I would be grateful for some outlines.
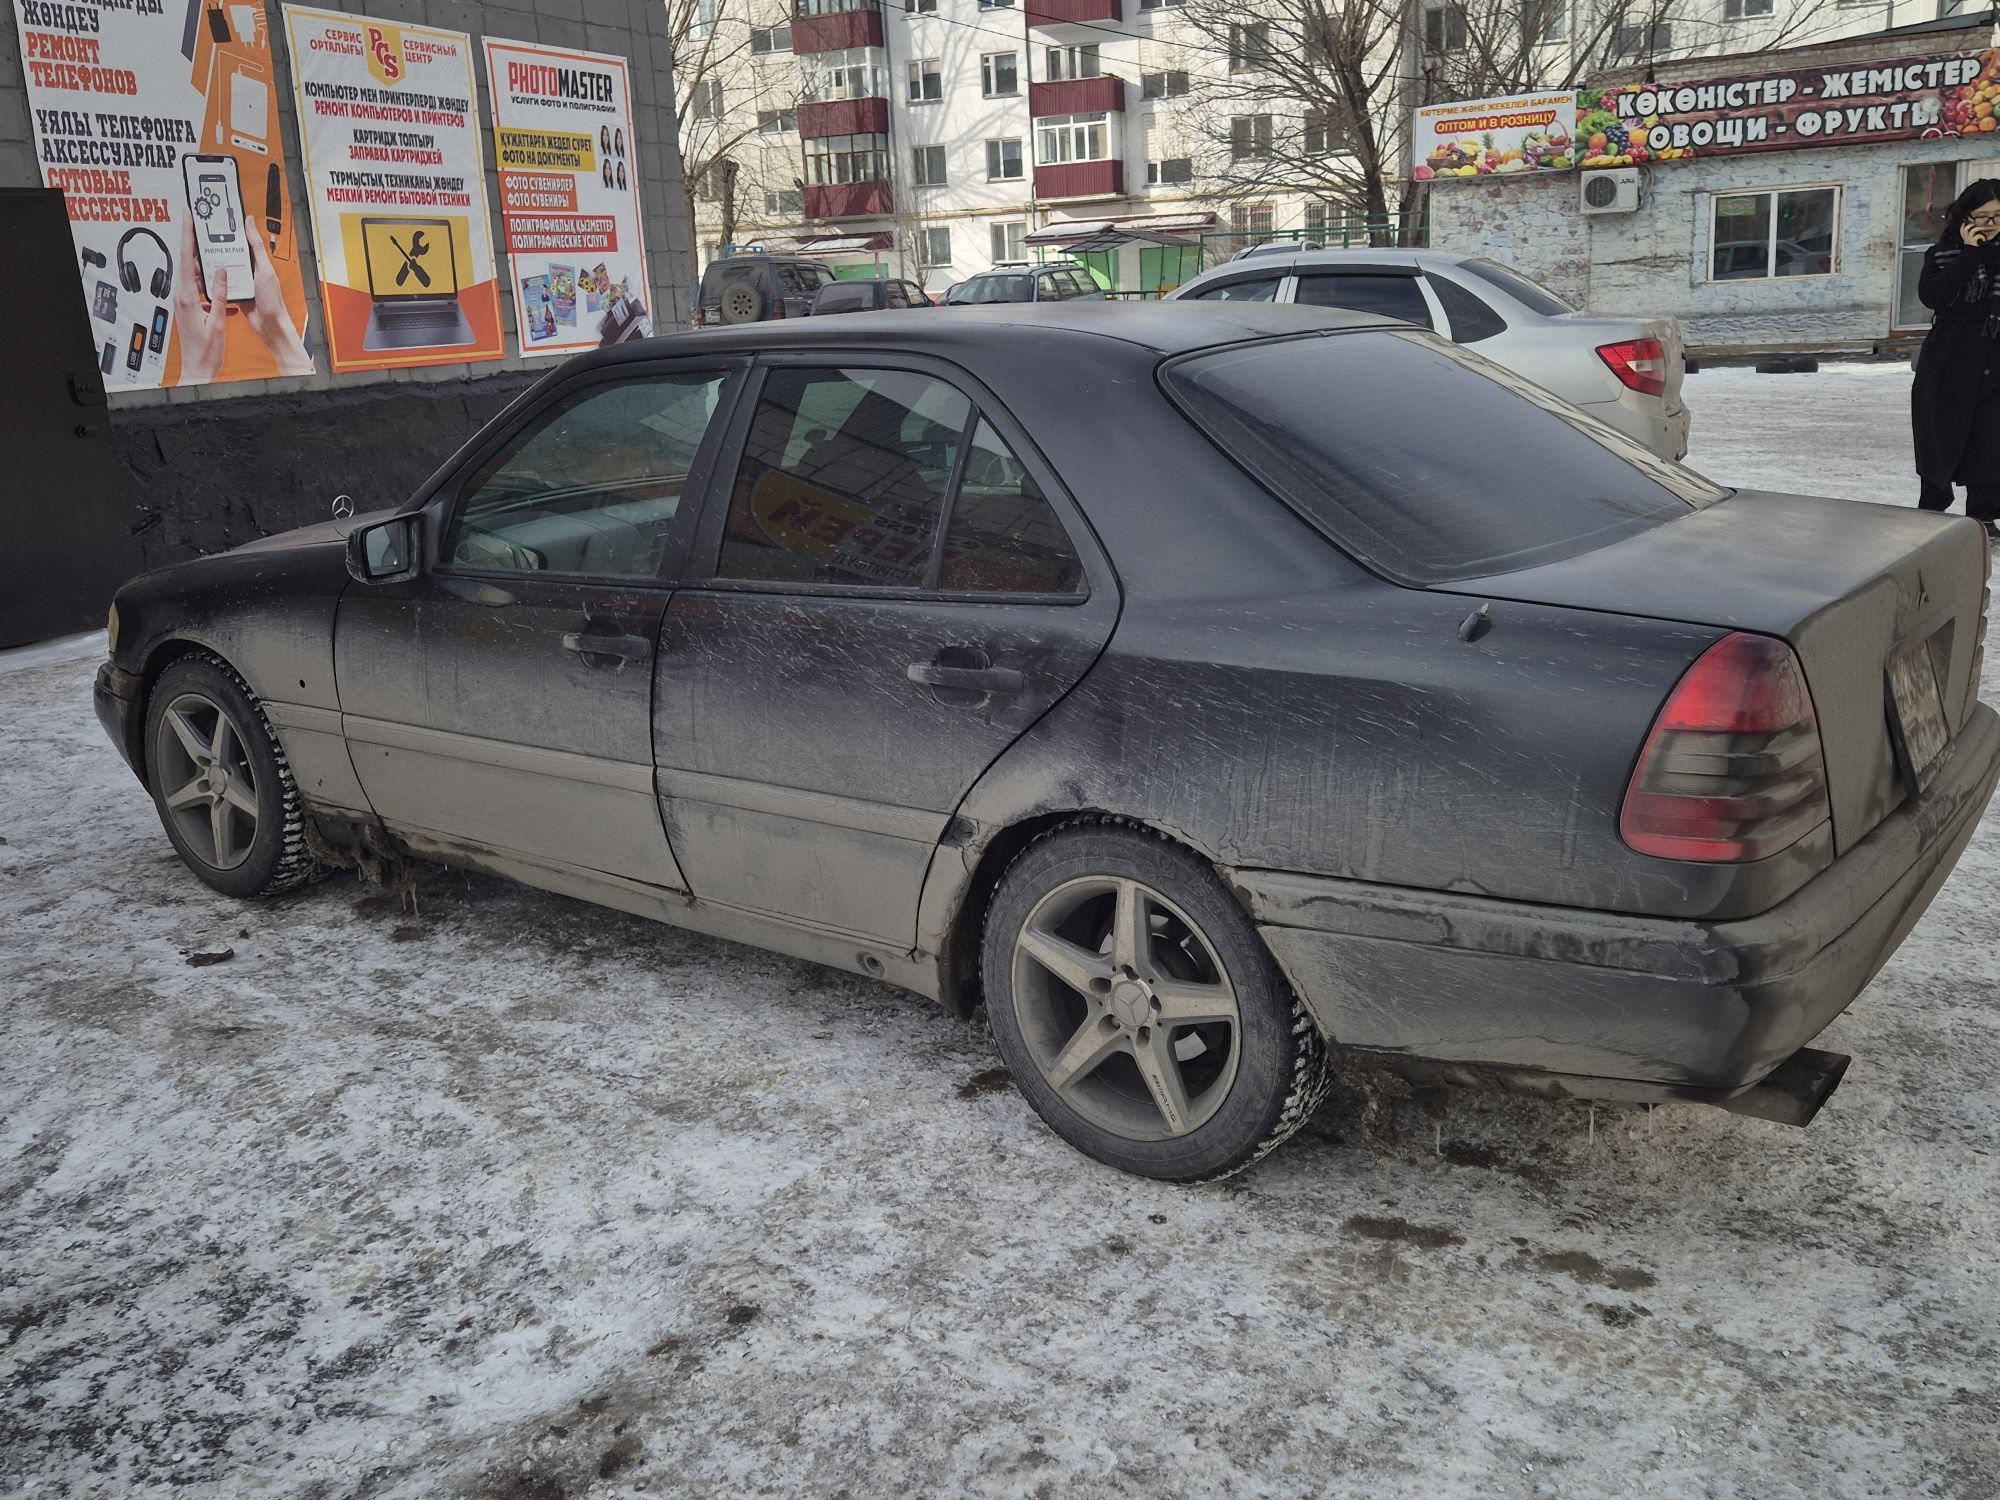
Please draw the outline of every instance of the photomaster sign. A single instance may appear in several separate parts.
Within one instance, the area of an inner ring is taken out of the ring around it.
[[[522,350],[527,354],[565,354],[650,333],[638,195],[638,172],[626,62],[619,57],[488,38],[484,43],[492,101],[503,223]]]
[[[1484,99],[1421,107],[1415,112],[1413,129],[1417,160],[1413,176],[1418,180],[1446,177],[1509,175],[1567,169],[1573,165],[1572,136],[1576,100],[1568,90],[1558,92]]]
[[[1415,114],[1416,179],[1427,180],[1527,174],[1576,167],[1592,169],[1779,150],[1980,134],[1995,131],[1995,109],[2000,106],[2000,50],[1987,50],[1733,76],[1585,88],[1570,94],[1478,100],[1426,107]]]
[[[176,386],[310,373],[313,366],[302,337],[307,317],[266,19],[262,4],[220,3],[163,7],[158,0],[97,4],[16,0],[14,8],[36,154],[44,184],[63,192],[99,370],[110,389]],[[13,296],[79,295],[75,288],[16,287]]]

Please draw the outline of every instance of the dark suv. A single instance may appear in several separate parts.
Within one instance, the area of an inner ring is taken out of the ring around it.
[[[936,305],[920,286],[909,280],[896,278],[839,279],[819,290],[811,309],[814,316],[891,308],[931,307]]]
[[[713,260],[703,272],[693,320],[695,327],[752,323],[771,319],[809,316],[817,291],[834,280],[831,270],[821,264],[808,260],[752,254]]]
[[[953,288],[949,305],[1103,299],[1105,295],[1087,271],[1079,265],[1063,265],[1001,269],[978,273]]]

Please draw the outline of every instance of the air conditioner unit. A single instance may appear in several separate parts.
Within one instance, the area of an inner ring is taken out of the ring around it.
[[[1639,206],[1641,174],[1639,168],[1620,168],[1587,172],[1581,176],[1580,209],[1587,214],[1635,212]]]

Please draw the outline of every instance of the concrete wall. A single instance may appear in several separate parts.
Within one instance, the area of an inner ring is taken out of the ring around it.
[[[520,358],[384,372],[327,373],[316,264],[309,234],[298,239],[308,306],[307,343],[322,368],[315,376],[110,394],[113,426],[130,489],[134,526],[152,563],[212,550],[323,517],[334,493],[351,493],[358,506],[399,501],[494,410],[559,360]],[[496,254],[500,254],[499,192],[490,147],[491,102],[477,40],[484,34],[623,55],[630,65],[637,166],[655,327],[662,332],[686,325],[690,303],[686,275],[691,243],[681,170],[665,12],[662,0],[313,0],[320,8],[466,32],[474,36],[480,130],[486,142],[487,190]],[[18,37],[10,4],[0,20],[0,186],[40,186]],[[280,4],[267,0],[294,224],[309,222],[292,78]],[[501,306],[507,348],[520,345],[503,265]],[[197,452],[227,455],[230,462],[215,465],[186,462]]]

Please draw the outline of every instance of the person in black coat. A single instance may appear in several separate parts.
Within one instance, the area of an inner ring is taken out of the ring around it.
[[[1942,238],[1926,252],[1918,289],[1921,302],[1934,311],[1933,323],[1918,355],[1911,398],[1916,467],[1922,483],[1919,505],[1926,510],[1943,511],[1952,504],[1954,483],[1967,487],[1966,513],[2000,537],[2000,392],[2000,179],[1982,179],[1968,186],[1948,208]]]

